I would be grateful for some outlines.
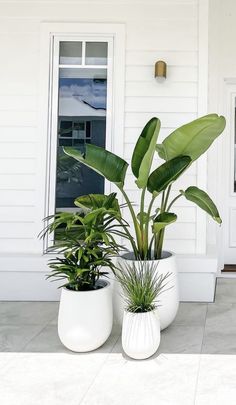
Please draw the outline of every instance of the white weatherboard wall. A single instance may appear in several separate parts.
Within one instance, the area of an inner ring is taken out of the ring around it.
[[[161,138],[163,138],[178,126],[206,113],[207,69],[207,1],[197,0],[137,1],[133,0],[87,1],[51,1],[41,0],[19,1],[0,1],[0,48],[1,52],[0,79],[0,185],[1,192],[0,207],[0,269],[0,299],[58,299],[58,293],[53,285],[44,281],[48,257],[42,255],[43,247],[37,236],[42,226],[41,216],[45,209],[41,205],[42,197],[39,185],[45,157],[40,155],[40,145],[45,134],[40,133],[39,119],[41,112],[39,107],[40,89],[40,31],[43,22],[124,23],[126,32],[126,45],[124,125],[124,157],[129,161],[135,143],[140,132],[147,120],[153,116],[158,116],[162,121]],[[179,258],[181,277],[184,281],[184,274],[193,271],[195,292],[192,299],[201,300],[201,294],[196,293],[196,289],[201,293],[201,281],[207,272],[206,239],[206,218],[194,206],[182,199],[178,201],[175,210],[180,220],[167,231],[166,248],[181,254]],[[177,190],[191,184],[206,187],[206,158],[200,164],[192,166],[188,173],[180,179],[174,188]],[[168,67],[167,80],[159,84],[153,77],[154,63],[160,59],[166,60]],[[136,202],[137,194],[133,180],[129,174],[126,188]],[[190,279],[181,291],[181,299],[188,299],[192,288]],[[196,257],[202,260],[206,269],[199,278]],[[213,265],[210,272],[213,280],[213,287],[209,289],[209,300],[213,299],[214,271]]]

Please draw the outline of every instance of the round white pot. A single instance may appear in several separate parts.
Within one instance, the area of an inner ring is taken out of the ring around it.
[[[102,286],[102,288],[90,291],[74,291],[64,288],[62,289],[59,309],[58,324],[58,331],[59,337],[64,346],[73,351],[78,352],[85,352],[94,350],[104,344],[111,332],[113,320],[112,299],[112,291],[110,283],[108,281],[100,280],[98,284]]]
[[[158,298],[158,314],[159,314],[161,330],[162,330],[169,326],[174,320],[178,310],[179,304],[179,297],[178,278],[176,262],[176,258],[173,253],[164,251],[163,254],[163,258],[153,262],[157,262],[157,268],[158,274],[164,275],[168,273],[172,273],[171,274],[166,281],[168,283],[164,290]],[[117,281],[114,284],[114,296],[113,300],[114,304],[114,317],[116,322],[121,324],[123,315],[124,307],[124,302],[121,296],[122,294],[121,289]],[[132,259],[132,255],[133,254],[129,253],[124,255],[118,259],[118,265],[122,265],[125,262],[130,263],[131,261],[135,263],[137,261]]]
[[[125,353],[130,357],[134,359],[144,359],[148,358],[154,354],[157,350],[159,346],[160,342],[160,323],[158,315],[156,310],[144,313],[133,313],[126,311],[124,311],[122,330],[122,346]]]

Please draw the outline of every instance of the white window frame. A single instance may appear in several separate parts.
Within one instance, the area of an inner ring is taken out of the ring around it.
[[[58,96],[58,76],[53,69],[58,69],[58,54],[53,53],[54,45],[55,41],[64,40],[86,41],[86,39],[92,41],[107,41],[111,45],[107,47],[113,52],[107,56],[110,60],[109,67],[107,67],[107,81],[108,79],[106,126],[106,148],[114,152],[122,157],[124,145],[124,94],[125,72],[125,24],[84,23],[72,23],[42,23],[41,28],[41,44],[40,91],[40,112],[41,110],[39,125],[41,146],[40,153],[40,166],[38,169],[38,180],[40,185],[38,197],[39,211],[39,216],[38,220],[42,227],[42,218],[55,213],[56,162],[57,144]],[[112,184],[105,181],[105,194],[113,191],[117,191]],[[42,249],[45,254],[53,240],[45,239]]]

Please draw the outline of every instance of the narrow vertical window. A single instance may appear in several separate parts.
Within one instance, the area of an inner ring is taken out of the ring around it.
[[[55,203],[56,212],[57,211],[74,209],[74,199],[79,196],[91,193],[104,193],[104,179],[95,172],[66,155],[63,151],[63,146],[71,146],[83,153],[85,150],[85,144],[88,143],[103,147],[107,146],[107,124],[108,72],[108,47],[109,43],[105,41],[85,40],[63,40],[57,42],[58,52],[57,50],[58,66],[53,68],[57,70],[57,107],[54,111],[57,115],[57,121],[54,127],[57,132],[56,150]]]

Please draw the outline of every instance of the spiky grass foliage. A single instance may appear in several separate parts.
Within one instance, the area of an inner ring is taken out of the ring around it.
[[[164,275],[158,273],[158,263],[147,261],[140,261],[135,263],[133,262],[118,267],[115,271],[115,275],[122,288],[122,294],[125,301],[127,311],[135,313],[149,312],[155,309],[158,305],[158,296],[165,290],[168,283],[167,280],[172,273],[168,273]]]

